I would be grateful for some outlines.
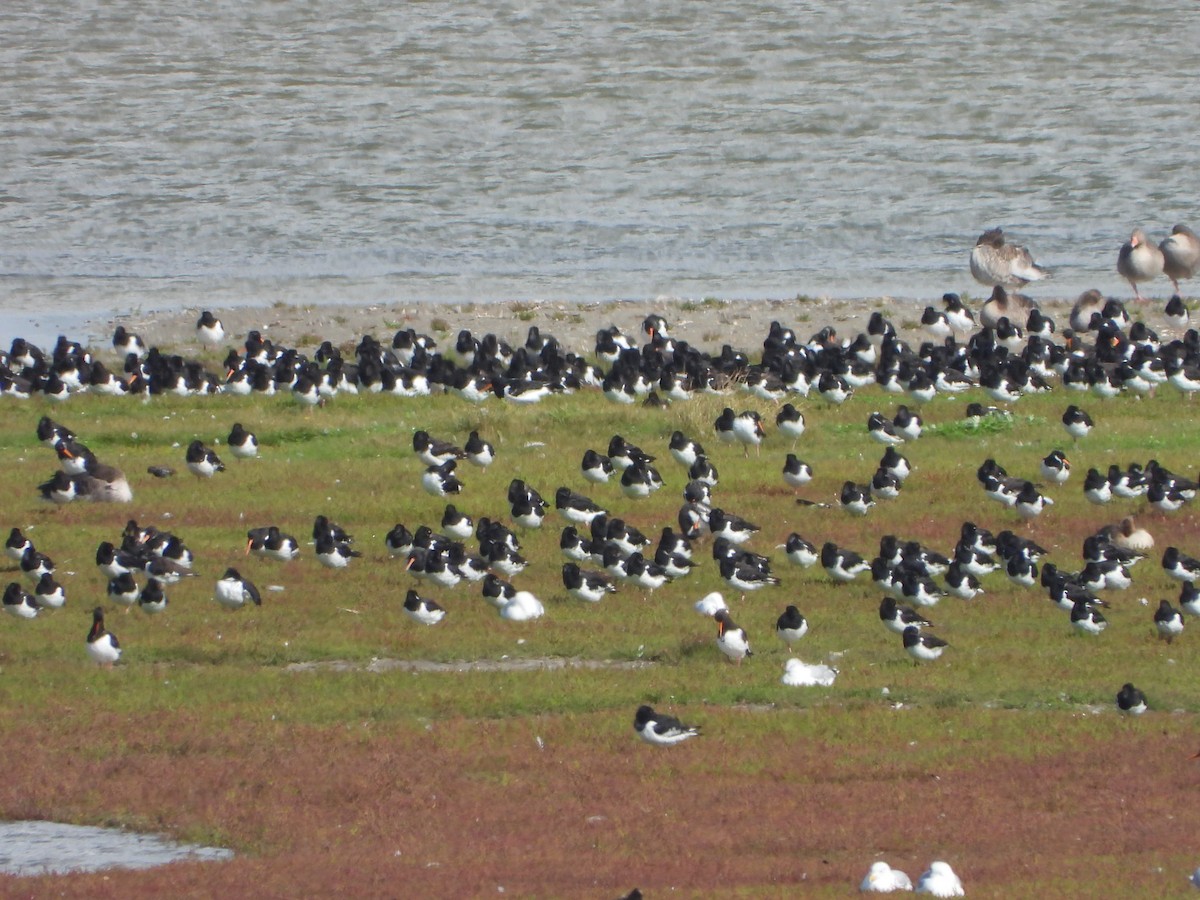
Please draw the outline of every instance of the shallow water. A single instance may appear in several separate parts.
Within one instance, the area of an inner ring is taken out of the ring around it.
[[[76,871],[94,871],[111,868],[147,868],[185,859],[216,861],[231,859],[233,854],[231,850],[176,843],[156,836],[133,833],[118,829],[68,825],[44,821],[20,821],[16,822],[0,822],[0,872],[23,876]]]
[[[640,299],[682,297],[900,296],[927,302],[947,290],[982,292],[966,271],[967,251],[983,228],[999,224],[1057,272],[1044,294],[1068,298],[1089,287],[1128,296],[1114,269],[1116,250],[1135,224],[1161,238],[1175,221],[1193,221],[1198,184],[1194,142],[1200,115],[1190,89],[1200,75],[1200,21],[1191,2],[1113,5],[1109,0],[806,3],[736,0],[718,5],[642,0],[585,6],[531,2],[475,6],[441,0],[400,4],[369,0],[158,2],[151,7],[126,0],[14,0],[0,7],[0,106],[6,115],[5,180],[0,196],[0,313],[42,313],[292,303]]]

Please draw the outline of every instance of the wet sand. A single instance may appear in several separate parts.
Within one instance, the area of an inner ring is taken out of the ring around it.
[[[660,300],[598,303],[520,302],[490,304],[327,306],[280,305],[211,310],[223,321],[228,347],[239,347],[249,330],[257,330],[274,343],[309,351],[326,339],[345,348],[368,334],[388,343],[396,331],[409,328],[434,338],[442,351],[452,350],[458,331],[468,328],[476,337],[492,332],[512,343],[523,343],[531,325],[556,338],[566,349],[590,355],[598,329],[616,325],[626,334],[641,340],[641,322],[650,313],[664,316],[670,325],[671,336],[708,351],[719,351],[723,343],[751,352],[759,348],[773,320],[794,329],[802,340],[826,326],[833,326],[846,339],[865,329],[872,312],[880,311],[908,341],[928,340],[919,323],[923,307],[910,301],[883,297],[859,300],[811,299],[728,301]],[[118,323],[141,336],[148,345],[186,354],[200,350],[194,327],[202,309],[190,308],[88,319],[82,336],[68,333],[71,338],[88,342],[96,351],[111,353],[111,334]],[[1126,303],[1131,316],[1142,318],[1166,340],[1174,336],[1166,327],[1162,312],[1166,300],[1156,300],[1140,305]],[[1059,332],[1066,326],[1073,300],[1039,300],[1040,307],[1056,321]],[[981,300],[969,304],[977,311]],[[930,302],[940,310],[940,300]]]

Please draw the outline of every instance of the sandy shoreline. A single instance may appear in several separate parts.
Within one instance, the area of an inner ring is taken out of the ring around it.
[[[674,299],[581,303],[537,301],[483,304],[405,304],[342,306],[276,304],[268,307],[213,308],[225,326],[228,347],[239,347],[249,330],[257,330],[277,344],[311,350],[327,339],[339,345],[352,344],[368,333],[388,343],[396,331],[407,328],[432,336],[443,351],[450,350],[460,329],[469,329],[476,337],[492,332],[512,343],[522,343],[531,325],[556,338],[568,350],[591,355],[597,330],[616,324],[624,333],[641,338],[640,323],[651,312],[666,317],[673,336],[707,351],[718,351],[725,342],[749,352],[759,348],[773,320],[792,328],[803,338],[831,325],[846,339],[865,329],[872,312],[881,311],[908,341],[928,340],[919,322],[923,306],[910,301],[883,297],[858,300],[796,298],[787,300],[697,301]],[[95,351],[112,354],[111,334],[118,323],[141,336],[147,344],[187,355],[201,350],[194,331],[201,309],[187,308],[174,311],[156,311],[87,319],[83,335],[67,333],[75,340],[87,340]],[[1130,313],[1167,337],[1162,311],[1165,300],[1140,305],[1127,304]],[[1073,300],[1040,300],[1041,308],[1055,319],[1059,330],[1065,328]],[[982,300],[970,304],[977,309]]]

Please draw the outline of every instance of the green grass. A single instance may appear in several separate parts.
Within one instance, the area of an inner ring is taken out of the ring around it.
[[[1179,595],[1156,558],[1169,543],[1200,554],[1194,512],[1141,517],[1158,541],[1157,553],[1134,569],[1135,588],[1111,596],[1110,629],[1098,638],[1079,637],[1040,589],[1017,589],[998,574],[986,579],[984,595],[968,603],[948,598],[926,612],[950,646],[940,661],[916,667],[876,617],[880,592],[866,582],[834,585],[820,568],[798,570],[775,548],[793,530],[817,544],[830,539],[870,557],[889,531],[949,553],[963,520],[1027,534],[1047,547],[1059,568],[1077,569],[1082,537],[1140,508],[1140,503],[1087,504],[1080,489],[1085,470],[1155,457],[1174,471],[1191,474],[1200,428],[1190,406],[1168,390],[1155,399],[1102,402],[1059,393],[1020,401],[1012,418],[967,428],[959,418],[976,393],[926,406],[927,436],[901,448],[916,468],[899,497],[860,517],[798,505],[778,474],[792,443],[770,434],[759,455],[719,443],[710,427],[723,405],[758,409],[773,423],[774,409],[742,395],[695,399],[664,411],[614,406],[595,393],[556,398],[528,410],[495,403],[475,408],[450,395],[419,400],[345,395],[309,414],[286,398],[156,398],[147,403],[81,397],[55,408],[36,402],[0,404],[0,489],[7,498],[0,526],[19,526],[57,562],[69,604],[29,622],[0,617],[0,695],[8,727],[77,746],[72,736],[96,729],[100,736],[78,747],[97,760],[157,748],[176,754],[227,752],[180,741],[149,723],[194,720],[213,732],[250,725],[255,733],[376,728],[403,735],[464,719],[513,724],[551,722],[563,740],[589,740],[599,718],[626,734],[633,709],[645,701],[703,721],[712,741],[813,742],[841,759],[827,778],[850,778],[866,747],[890,747],[911,768],[950,766],[966,746],[976,759],[1045,759],[1126,728],[1169,731],[1186,744],[1200,706],[1191,631],[1169,646],[1155,639],[1151,616],[1159,598]],[[520,534],[530,568],[513,582],[538,594],[548,609],[543,621],[504,623],[470,586],[447,591],[417,586],[449,609],[446,621],[431,629],[409,622],[400,607],[412,580],[381,543],[393,523],[438,525],[446,501],[423,493],[410,438],[417,427],[461,443],[472,428],[496,444],[499,460],[486,472],[461,464],[466,491],[452,501],[467,514],[507,520],[506,485],[519,476],[550,500],[560,484],[585,493],[652,536],[674,521],[685,477],[666,449],[676,427],[703,443],[721,474],[713,503],[763,526],[750,549],[773,556],[782,584],[739,600],[717,576],[705,541],[697,546],[698,572],[651,595],[627,587],[595,606],[570,599],[560,583],[559,517],[551,511],[542,529]],[[172,530],[196,553],[196,576],[168,589],[170,608],[158,617],[109,609],[109,622],[126,652],[115,672],[101,672],[87,663],[83,645],[92,606],[104,603],[104,580],[93,564],[97,542],[117,539],[128,518]],[[830,501],[843,480],[868,481],[883,450],[866,436],[867,414],[896,404],[872,388],[837,409],[815,400],[801,404],[809,424],[795,451],[817,474],[802,496]],[[39,500],[33,488],[58,466],[52,452],[37,443],[33,427],[44,412],[72,428],[105,461],[124,468],[135,488],[131,505],[75,504],[58,510]],[[983,495],[974,471],[990,455],[1015,475],[1036,479],[1040,458],[1057,446],[1066,449],[1074,470],[1048,513],[1029,527]],[[625,499],[616,485],[589,486],[577,470],[585,448],[604,450],[615,432],[656,455],[667,488],[644,502]],[[367,670],[372,660],[497,660],[507,657],[650,661],[647,667],[451,673]],[[830,689],[792,689],[778,683],[787,652],[774,636],[774,620],[788,602],[798,605],[812,626],[794,653],[807,661],[833,660],[841,675]],[[219,445],[235,420],[259,434],[260,460],[225,459],[227,471],[202,482],[186,473],[182,449],[194,438]],[[740,668],[727,664],[714,645],[715,627],[691,609],[696,598],[722,589],[756,651]],[[339,572],[319,567],[307,542],[316,514],[324,513],[353,532],[365,557]],[[304,544],[301,559],[284,565],[244,556],[246,529],[274,522]],[[264,605],[230,614],[212,601],[212,584],[230,564],[259,585]],[[737,778],[778,779],[778,763],[744,753],[703,763]],[[1112,698],[1123,682],[1134,681],[1149,696],[1152,714],[1136,724],[1117,721]],[[1097,422],[1093,435],[1074,448],[1057,421],[1069,402],[1081,403]],[[214,842],[230,836],[213,821],[186,827]],[[260,850],[273,844],[241,828],[233,842]],[[180,470],[172,479],[154,480],[144,470],[163,462]],[[349,667],[293,671],[291,663],[336,662]],[[133,803],[115,819],[139,825],[142,814]],[[125,721],[141,725],[136,739],[110,727]]]
[[[952,646],[941,662],[915,669],[874,617],[879,592],[865,583],[835,586],[819,568],[798,571],[773,549],[793,529],[817,543],[831,539],[871,556],[881,534],[892,532],[949,552],[963,519],[1029,533],[1052,550],[1051,561],[1074,569],[1082,537],[1137,505],[1089,506],[1079,490],[1085,468],[1146,459],[1149,446],[1164,464],[1186,472],[1198,426],[1178,416],[1179,400],[1169,393],[1155,400],[1088,404],[1099,425],[1094,436],[1068,452],[1075,466],[1070,483],[1049,490],[1057,504],[1030,528],[984,497],[973,476],[979,461],[992,455],[1014,475],[1036,478],[1039,457],[1066,442],[1057,422],[1062,396],[1022,400],[1012,420],[989,419],[976,430],[958,421],[967,399],[937,401],[925,411],[930,434],[903,448],[916,468],[899,498],[856,520],[838,510],[798,508],[777,474],[790,443],[769,437],[760,456],[719,444],[707,426],[725,402],[740,408],[756,405],[746,398],[700,398],[664,412],[612,406],[597,395],[557,398],[530,410],[498,405],[475,409],[450,396],[416,402],[371,396],[341,397],[309,416],[283,398],[156,399],[146,404],[83,397],[62,408],[10,404],[0,410],[8,525],[19,525],[58,562],[69,606],[28,623],[5,619],[6,667],[63,666],[79,680],[95,677],[81,662],[82,612],[103,599],[103,580],[91,563],[97,542],[116,538],[127,517],[156,524],[181,536],[196,553],[198,576],[170,589],[171,607],[162,617],[111,616],[127,650],[121,666],[133,671],[143,664],[211,667],[215,672],[309,660],[385,657],[443,660],[525,656],[655,659],[653,670],[615,676],[625,690],[564,692],[530,677],[529,706],[552,709],[620,707],[669,684],[680,702],[844,703],[871,700],[885,684],[914,703],[1039,708],[1108,703],[1122,680],[1136,680],[1159,706],[1196,711],[1200,697],[1170,673],[1191,654],[1188,633],[1170,648],[1153,639],[1150,614],[1159,597],[1178,593],[1152,559],[1135,569],[1135,588],[1115,597],[1110,630],[1096,640],[1072,636],[1065,618],[1037,590],[1021,590],[992,575],[976,602],[945,601],[928,612]],[[514,581],[538,594],[549,608],[545,620],[523,625],[501,622],[468,586],[442,592],[424,587],[451,611],[443,626],[417,629],[399,612],[403,593],[413,581],[384,552],[381,539],[394,522],[437,525],[445,502],[422,493],[409,439],[417,427],[460,442],[473,427],[496,443],[501,460],[486,472],[462,465],[466,491],[454,502],[470,515],[507,519],[504,493],[511,477],[521,477],[549,498],[560,483],[584,492],[653,536],[673,520],[684,478],[664,447],[676,426],[705,443],[722,476],[713,502],[764,527],[751,549],[774,555],[783,585],[731,603],[759,653],[740,669],[724,665],[711,645],[712,625],[691,611],[691,603],[708,591],[726,589],[699,546],[700,571],[649,596],[629,587],[595,607],[569,599],[559,582],[558,517],[551,513],[542,529],[521,535],[531,569]],[[79,504],[57,510],[41,502],[32,487],[56,467],[50,451],[36,444],[32,426],[45,410],[73,428],[105,460],[123,466],[136,487],[129,507]],[[809,428],[796,450],[818,473],[804,496],[829,500],[843,479],[867,480],[882,450],[866,438],[865,413],[890,406],[869,391],[839,409],[808,403]],[[307,551],[291,565],[244,557],[245,529],[274,522],[305,542],[316,513],[325,513],[355,533],[366,557],[340,573],[322,569]],[[586,485],[576,467],[587,446],[602,451],[617,431],[658,457],[668,488],[646,501],[627,501],[614,486]],[[788,601],[801,606],[814,628],[796,650],[806,660],[840,652],[838,684],[827,692],[788,691],[775,683],[785,652],[773,637],[773,619]],[[219,441],[235,418],[259,434],[262,459],[226,462],[229,470],[206,482],[192,478],[182,466],[182,446],[192,439]],[[263,608],[228,614],[211,600],[212,583],[229,564],[260,585],[282,584],[283,592],[265,592]],[[1195,550],[1187,511],[1149,522],[1160,541]],[[150,463],[175,464],[181,474],[161,482],[143,474]],[[584,685],[606,677],[587,672]],[[422,703],[420,686],[407,702]]]

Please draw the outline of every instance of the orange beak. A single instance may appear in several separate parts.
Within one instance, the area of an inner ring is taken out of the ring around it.
[[[245,555],[248,555],[253,543],[253,539],[247,541],[246,549],[245,551]]]

